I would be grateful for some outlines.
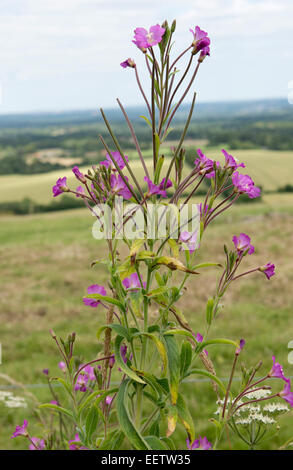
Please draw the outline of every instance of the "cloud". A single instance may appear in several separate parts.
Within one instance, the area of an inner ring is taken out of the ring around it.
[[[66,81],[71,81],[65,94],[71,89],[80,89],[82,79],[88,88],[88,93],[75,98],[82,107],[81,99],[85,100],[85,106],[89,105],[89,101],[95,94],[94,85],[104,88],[103,99],[108,101],[114,82],[129,89],[129,71],[122,73],[118,64],[125,58],[131,56],[138,57],[138,64],[143,62],[139,52],[131,42],[133,30],[136,26],[145,26],[177,17],[178,31],[176,49],[183,48],[190,39],[189,28],[198,24],[210,33],[212,40],[212,64],[206,67],[213,73],[216,67],[223,67],[223,58],[232,61],[242,74],[243,60],[255,54],[265,70],[269,54],[274,55],[274,59],[281,72],[287,73],[286,67],[281,61],[286,59],[285,50],[292,50],[292,26],[293,4],[291,0],[186,0],[180,3],[176,0],[149,0],[143,3],[132,0],[1,0],[0,9],[1,18],[0,39],[2,46],[0,52],[1,68],[0,77],[9,93],[4,103],[8,108],[17,105],[13,102],[11,86],[20,106],[27,106],[28,99],[22,95],[24,85],[28,95],[34,96],[33,86],[44,87],[44,103],[32,103],[32,106],[56,105],[61,93],[60,87],[65,86]],[[138,96],[133,92],[131,99],[138,100]],[[55,95],[55,100],[46,97]],[[227,85],[227,93],[231,85]]]

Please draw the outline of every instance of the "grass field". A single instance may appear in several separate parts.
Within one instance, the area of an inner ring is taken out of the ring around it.
[[[2,362],[0,373],[8,375],[25,384],[46,384],[41,370],[48,367],[52,374],[57,374],[59,357],[49,333],[51,327],[61,337],[75,330],[78,336],[77,353],[84,358],[92,359],[99,349],[94,333],[105,320],[103,310],[86,308],[81,301],[88,285],[97,282],[106,284],[107,272],[103,267],[90,268],[90,261],[100,257],[104,250],[103,242],[98,242],[91,237],[92,218],[84,209],[23,217],[4,216],[0,218],[0,249],[2,294],[0,300],[0,341],[2,345]],[[238,339],[242,336],[248,341],[242,358],[250,365],[264,360],[264,371],[270,367],[273,352],[284,366],[287,375],[293,376],[293,366],[288,363],[288,342],[293,339],[292,291],[293,275],[293,194],[267,194],[259,203],[235,205],[228,215],[224,215],[208,229],[203,244],[204,260],[223,260],[222,243],[231,243],[232,234],[249,233],[256,248],[256,254],[244,260],[246,268],[271,261],[277,265],[277,275],[269,282],[260,272],[235,284],[224,299],[224,308],[213,329],[211,336]],[[216,277],[214,270],[206,270],[203,274],[190,281],[182,307],[195,331],[201,331],[204,323],[204,308],[207,298],[213,293]],[[192,405],[194,419],[198,433],[213,439],[213,425],[206,420],[212,417],[215,409],[215,397],[208,382],[198,382],[184,385]],[[0,449],[24,448],[27,444],[21,439],[8,439],[15,425],[27,416],[32,423],[33,434],[40,434],[31,410],[0,409]],[[35,196],[40,193],[44,196],[60,172],[54,174],[25,177],[30,183],[22,185],[22,197],[32,185]],[[216,348],[209,351],[220,377],[226,377],[233,358],[230,349]],[[280,419],[281,427],[279,435],[269,442],[264,444],[265,448],[276,449],[293,436],[292,413]],[[30,388],[40,401],[49,398],[45,388]],[[232,445],[241,448],[242,444],[234,439]],[[179,426],[177,437],[184,437]],[[2,386],[8,383],[0,376]],[[252,166],[249,162],[248,172],[252,173]],[[16,196],[21,191],[15,188]]]
[[[293,152],[282,152],[258,149],[253,150],[237,150],[231,152],[238,160],[246,164],[248,174],[252,176],[256,185],[260,185],[266,191],[275,191],[279,188],[292,183],[291,176],[293,173]],[[15,201],[19,201],[26,197],[40,203],[49,203],[52,199],[52,187],[60,176],[67,176],[69,186],[75,189],[77,183],[70,168],[42,174],[30,175],[8,175],[0,176],[0,202]],[[137,160],[132,162],[132,167],[139,181],[143,181],[144,172],[140,162]],[[221,160],[222,156],[219,148],[207,148],[206,152],[208,156]],[[150,165],[150,151],[146,151],[147,164]],[[134,157],[134,151],[128,152],[130,158]],[[165,166],[170,160],[166,158]],[[168,152],[167,146],[162,149]],[[88,168],[82,168],[85,172]],[[242,172],[247,171],[243,168]]]

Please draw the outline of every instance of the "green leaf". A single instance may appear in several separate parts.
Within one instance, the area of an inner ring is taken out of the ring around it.
[[[168,257],[164,256],[156,259],[154,265],[164,265],[168,267],[169,269],[174,270],[178,270],[192,274],[199,274],[192,270],[191,270],[184,266],[184,264],[179,260],[173,257]]]
[[[179,348],[177,342],[173,336],[169,335],[164,335],[164,340],[166,345],[168,361],[169,383],[172,404],[176,404],[178,396],[178,392],[180,376],[180,355]]]
[[[124,338],[121,336],[117,336],[115,340],[115,356],[116,362],[118,366],[127,376],[133,379],[133,380],[142,384],[146,383],[126,364],[124,362],[121,356],[120,346]]]
[[[184,377],[186,373],[190,366],[192,358],[192,348],[191,344],[187,341],[183,341],[181,348],[180,359],[180,371],[181,377]]]
[[[167,242],[169,245],[175,258],[179,258],[179,246],[175,239],[171,239],[170,237]]]
[[[167,286],[161,286],[157,288],[152,290],[153,291],[148,292],[147,297],[151,297],[150,298],[159,296],[169,291],[171,289]]]
[[[210,325],[213,319],[213,312],[214,304],[214,300],[213,298],[209,298],[207,302],[206,309],[206,320],[208,324],[209,325]]]
[[[51,409],[66,415],[66,416],[70,416],[68,417],[73,418],[73,414],[71,411],[60,406],[49,403],[47,403],[39,405],[39,408]]]
[[[148,444],[152,450],[168,450],[168,448],[165,442],[160,439],[156,436],[149,436],[145,437],[145,440]]]
[[[139,117],[143,118],[150,127],[151,129],[152,127],[152,125],[148,118],[142,115]]]
[[[69,383],[65,380],[61,378],[57,377],[52,377],[51,376],[50,381],[55,381],[59,382],[68,394],[73,398],[72,388],[70,383]]]
[[[129,295],[130,305],[133,312],[138,318],[143,318],[142,312],[143,308],[143,297],[141,289],[136,290],[138,291],[134,291],[132,292],[130,291],[128,295]]]
[[[115,324],[114,323],[107,325],[102,325],[104,326],[100,327],[97,333],[97,338],[100,339],[101,334],[108,328],[112,329],[113,331],[124,338],[126,338],[129,342],[131,339],[131,337],[126,328],[119,324]]]
[[[129,416],[128,410],[126,404],[126,402],[128,395],[127,393],[130,382],[128,379],[123,381],[120,387],[118,392],[116,406],[118,418],[122,430],[129,440],[133,447],[137,450],[150,450],[151,446],[147,442],[141,435],[134,425]]]
[[[193,340],[193,341],[196,345],[197,343],[194,337],[191,332],[187,331],[188,330],[178,329],[172,329],[165,332],[164,335],[181,335],[186,336]]]
[[[184,400],[183,396],[179,393],[176,407],[178,412],[178,416],[184,427],[185,428],[189,438],[190,442],[193,442],[195,438],[195,432],[193,420],[191,415]]]
[[[99,411],[97,407],[98,406],[93,405],[90,409],[87,415],[85,425],[86,439],[89,443],[91,439],[94,432],[96,431],[99,419]]]
[[[125,437],[124,432],[120,430],[116,430],[109,433],[108,433],[107,437],[101,444],[98,448],[100,450],[110,450],[108,449],[115,450],[121,450],[121,447]]]
[[[136,257],[142,245],[144,244],[145,240],[143,239],[136,239],[132,242],[131,246],[130,253],[131,262],[134,263]]]
[[[104,296],[99,294],[87,294],[86,298],[92,298],[96,300],[101,300],[117,306],[123,311],[125,310],[125,309],[122,303],[118,300],[108,296]]]
[[[178,410],[176,406],[171,406],[168,408],[167,423],[167,431],[166,436],[169,437],[172,435],[176,428],[178,416]]]
[[[220,387],[224,394],[225,395],[226,393],[226,389],[224,385],[220,379],[207,371],[203,369],[193,369],[189,371],[186,377],[194,374],[199,375],[201,375],[209,378],[213,381],[217,383]]]
[[[218,263],[208,262],[204,262],[206,263],[201,263],[194,266],[193,268],[194,270],[207,267],[222,267],[222,264]]]
[[[92,401],[95,401],[95,406],[96,406],[102,401],[103,401],[106,396],[117,392],[118,391],[118,387],[110,389],[105,390],[99,390],[99,395],[97,398],[97,391],[94,392],[89,395],[78,407],[78,417],[80,418],[82,412],[87,406],[91,404]]]
[[[210,345],[220,345],[222,344],[227,345],[231,345],[235,347],[236,348],[238,348],[239,345],[234,341],[232,340],[220,338],[215,338],[217,339],[209,340],[208,340],[200,344],[199,347],[200,351]]]
[[[176,450],[176,447],[172,439],[167,437],[163,437],[162,436],[161,441],[165,442],[165,443],[171,451],[172,450]]]
[[[166,370],[167,366],[167,354],[166,349],[164,345],[160,339],[155,335],[150,333],[140,332],[139,332],[134,335],[135,336],[145,336],[149,338],[153,341],[156,346],[159,353],[161,357],[163,365],[163,374]]]

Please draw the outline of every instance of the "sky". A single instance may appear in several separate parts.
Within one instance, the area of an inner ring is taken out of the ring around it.
[[[174,53],[188,46],[193,38],[189,30],[197,25],[209,33],[211,40],[211,55],[203,63],[192,91],[196,91],[199,102],[224,101],[288,97],[288,85],[293,79],[293,0],[149,0],[143,3],[136,0],[0,0],[0,113],[43,111],[57,111],[77,109],[95,109],[99,107],[115,107],[118,96],[125,105],[143,104],[137,89],[133,69],[122,69],[119,65],[122,60],[131,57],[136,61],[143,83],[148,86],[147,75],[144,69],[143,54],[132,42],[134,29],[139,26],[148,28],[154,24],[177,19]]]

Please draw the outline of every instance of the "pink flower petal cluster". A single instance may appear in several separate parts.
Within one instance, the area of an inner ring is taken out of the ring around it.
[[[103,296],[107,295],[106,294],[106,291],[104,287],[100,285],[96,284],[95,284],[93,285],[92,285],[87,288],[87,293],[90,294],[99,294]],[[96,307],[101,303],[100,300],[98,300],[91,298],[85,298],[87,297],[83,298],[83,303],[88,306],[92,307]]]
[[[238,253],[240,255],[247,251],[248,249],[248,254],[251,255],[255,250],[254,246],[250,243],[251,240],[249,236],[244,233],[242,233],[237,237],[238,236],[233,236],[233,242]]]
[[[28,422],[29,421],[25,420],[24,421],[22,425],[18,425],[16,426],[15,431],[12,435],[11,438],[14,438],[20,436],[27,436],[28,434],[27,430]]]
[[[194,440],[191,444],[188,438],[186,441],[187,447],[190,450],[200,449],[203,450],[211,450],[212,448],[212,444],[208,441],[207,437],[203,437],[199,436],[199,439]]]
[[[159,185],[154,184],[146,175],[144,178],[144,179],[147,183],[148,187],[147,195],[145,196],[160,195],[166,198],[167,194],[166,189],[172,186],[172,181],[168,179],[165,189],[164,190],[165,182],[165,178],[163,179]]]
[[[236,191],[242,194],[244,193],[248,195],[250,199],[252,199],[260,196],[261,192],[260,188],[256,187],[254,183],[250,176],[247,175],[243,175],[236,171],[232,176],[232,182]]]
[[[77,192],[76,196],[77,198],[85,196],[85,191],[83,187],[82,186],[78,186],[76,189],[76,194]]]
[[[78,180],[84,184],[86,181],[85,175],[79,170],[78,166],[74,166],[72,169],[72,171]]]
[[[53,197],[56,197],[64,192],[66,192],[68,191],[67,182],[67,178],[65,177],[61,178],[59,178],[56,183],[53,187],[52,189],[53,193]]]
[[[117,171],[116,168],[115,164],[113,163],[113,159],[115,160],[118,166],[121,170],[125,167],[125,163],[122,157],[118,151],[113,151],[115,152],[111,152],[111,158],[110,156],[107,152],[106,156],[106,160],[100,162],[100,165],[104,166],[107,168],[109,168],[114,171]],[[127,155],[124,155],[125,160],[128,162],[129,160]]]
[[[285,383],[284,388],[279,394],[279,396],[283,398],[286,402],[290,404],[291,407],[293,407],[293,393],[291,390],[291,383],[290,379],[286,379],[285,377]]]
[[[267,264],[259,268],[259,271],[264,273],[266,276],[268,280],[273,276],[275,275],[275,265],[271,263],[267,263]]]
[[[70,450],[87,450],[87,448],[83,446],[81,446],[77,444],[74,444],[80,442],[80,439],[78,433],[76,433],[74,439],[68,441],[69,449]]]
[[[233,170],[234,172],[237,168],[241,167],[245,168],[245,164],[243,163],[238,164],[237,162],[232,155],[229,154],[226,150],[222,149],[222,153],[224,154],[225,158],[225,167]]]
[[[136,66],[135,61],[134,63],[133,59],[129,58],[124,61],[120,63],[120,65],[122,68],[126,68],[130,67],[131,68],[135,68]]]
[[[165,32],[165,28],[161,27],[158,23],[157,25],[151,26],[148,32],[145,28],[140,27],[136,28],[134,32],[134,38],[133,43],[139,48],[143,50],[156,45],[161,42],[162,39]]]
[[[45,443],[44,439],[39,438],[35,437],[31,437],[30,441],[31,440],[32,441],[30,445],[29,446],[29,450],[44,450],[45,448]]]
[[[132,273],[130,276],[122,280],[122,283],[126,290],[127,289],[137,289],[142,287],[141,284],[139,277],[137,273]],[[146,286],[146,284],[144,281],[143,283],[143,287],[145,290]]]
[[[198,246],[197,240],[198,236],[198,232],[197,230],[193,233],[191,233],[187,231],[182,231],[178,240],[182,242],[182,249],[187,250],[189,250],[190,254],[194,253],[194,252]]]
[[[268,375],[271,377],[280,378],[284,380],[285,380],[284,371],[283,373],[283,368],[276,360],[275,356],[272,356],[273,364],[271,370]]]
[[[118,174],[119,175],[112,174],[110,177],[110,181],[111,189],[112,193],[122,196],[123,198],[128,200],[131,199],[132,195],[131,191],[130,191],[122,177]],[[125,176],[124,178],[128,181],[128,178]]]
[[[195,52],[196,53],[204,49],[207,50],[208,48],[208,56],[209,54],[209,50],[210,40],[208,36],[208,33],[202,30],[201,30],[199,26],[195,26],[194,32],[191,28],[190,31],[193,35],[193,41],[192,45],[194,46]]]

